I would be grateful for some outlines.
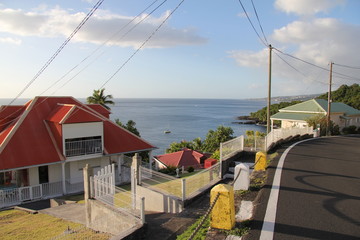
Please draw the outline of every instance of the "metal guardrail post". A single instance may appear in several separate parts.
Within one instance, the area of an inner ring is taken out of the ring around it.
[[[185,201],[186,199],[186,180],[184,177],[182,180],[181,178],[182,186],[182,201]]]

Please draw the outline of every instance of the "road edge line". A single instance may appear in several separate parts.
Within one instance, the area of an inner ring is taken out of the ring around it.
[[[308,141],[317,139],[315,138],[309,138],[311,139],[306,139],[295,143],[288,147],[281,156],[278,163],[273,180],[272,186],[268,202],[261,232],[259,240],[272,240],[274,236],[274,232],[276,216],[278,200],[279,194],[281,177],[282,173],[282,169],[284,164],[285,159],[287,155],[292,148],[298,144]]]

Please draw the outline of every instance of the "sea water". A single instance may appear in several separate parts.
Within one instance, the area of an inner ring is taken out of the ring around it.
[[[250,114],[250,112],[254,112],[266,106],[266,102],[259,100],[241,100],[219,99],[114,99],[115,105],[111,107],[111,120],[118,118],[124,125],[128,120],[132,120],[136,122],[136,128],[139,130],[141,137],[158,148],[154,153],[155,155],[165,153],[166,148],[173,142],[179,142],[183,140],[191,141],[199,136],[203,141],[210,129],[214,130],[221,125],[231,127],[234,131],[234,136],[244,135],[247,130],[251,130],[265,132],[267,129],[262,126],[238,124],[236,117]],[[164,133],[168,130],[171,133]]]
[[[265,132],[267,129],[261,126],[236,124],[236,117],[250,114],[250,112],[254,112],[266,106],[266,102],[262,100],[219,99],[113,99],[116,105],[110,105],[112,114],[110,116],[111,120],[118,118],[124,125],[128,120],[132,120],[136,122],[136,126],[142,138],[158,148],[153,153],[154,155],[163,154],[172,142],[179,142],[183,140],[191,141],[199,136],[203,141],[210,129],[214,130],[221,125],[231,127],[234,131],[234,136],[245,135],[246,130],[251,130]],[[5,105],[9,103],[11,99],[0,99],[0,105]],[[18,99],[16,104],[24,104],[29,99]],[[80,101],[85,102],[85,99],[79,99]],[[170,133],[164,133],[167,129]]]

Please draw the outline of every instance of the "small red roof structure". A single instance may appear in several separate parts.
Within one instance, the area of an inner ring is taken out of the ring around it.
[[[207,157],[206,155],[200,152],[186,148],[182,150],[177,152],[167,154],[159,155],[154,157],[155,160],[160,162],[162,165],[167,166],[171,166],[180,167],[184,166],[185,168],[191,166],[195,168],[202,168],[204,161]]]
[[[0,106],[0,170],[3,170],[55,163],[66,160],[63,151],[63,145],[62,132],[63,124],[76,123],[102,122],[103,126],[104,146],[104,155],[122,153],[127,153],[154,150],[156,148],[149,143],[117,125],[108,118],[110,111],[100,105],[94,104],[89,105],[84,104],[72,97],[36,97],[23,106]]]

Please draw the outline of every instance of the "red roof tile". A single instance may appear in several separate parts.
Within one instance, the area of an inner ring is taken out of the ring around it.
[[[150,144],[117,125],[104,116],[105,110],[102,114],[96,111],[97,107],[90,107],[82,103],[71,97],[37,97],[20,108],[16,107],[0,108],[0,121],[4,121],[12,115],[17,117],[0,131],[0,170],[52,163],[61,161],[65,158],[62,155],[62,124],[67,123],[92,122],[103,122],[104,128],[104,147],[107,154],[111,154],[140,151],[153,149],[155,147]]]
[[[155,156],[155,158],[167,166],[183,167],[181,166],[187,167],[192,166],[196,168],[200,168],[203,163],[204,159],[207,157],[203,154],[194,150],[193,150],[185,148],[182,150],[177,152],[161,155]]]

